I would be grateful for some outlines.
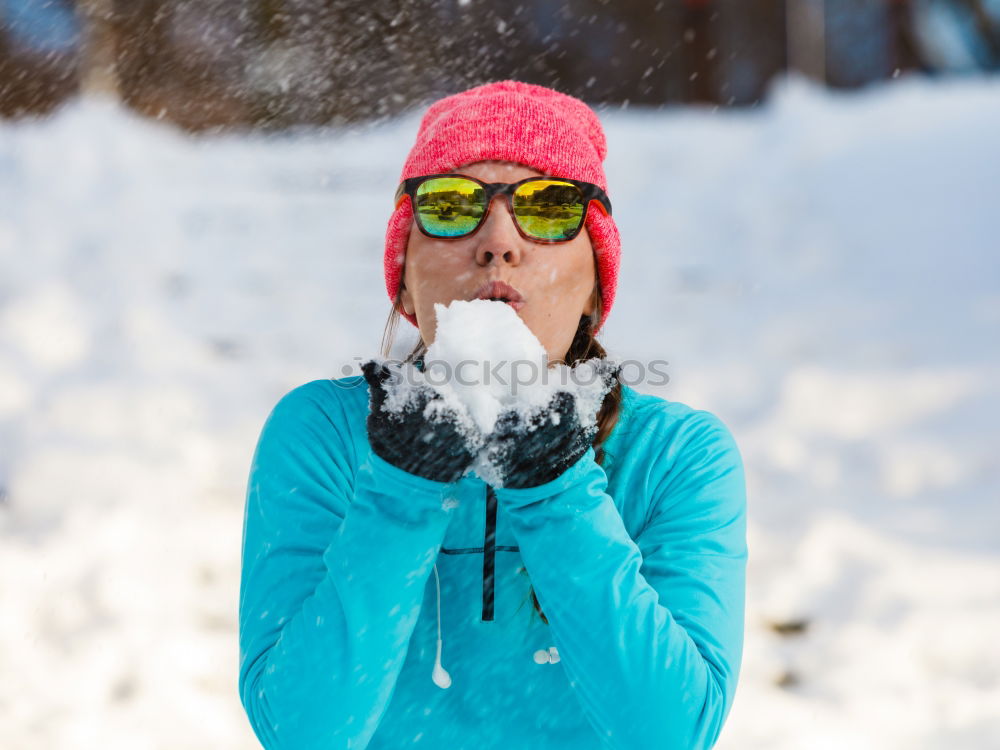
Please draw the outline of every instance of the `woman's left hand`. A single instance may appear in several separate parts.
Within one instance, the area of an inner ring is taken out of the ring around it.
[[[492,481],[498,482],[500,486],[516,489],[539,486],[555,479],[582,457],[591,445],[599,430],[595,413],[585,425],[580,423],[575,395],[566,391],[558,391],[544,407],[529,412],[526,416],[516,409],[508,409],[501,413],[482,453],[484,459],[493,471]],[[594,384],[600,403],[611,388],[619,370],[607,360],[590,360],[600,381]]]

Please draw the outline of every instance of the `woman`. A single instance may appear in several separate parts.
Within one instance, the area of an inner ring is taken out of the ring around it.
[[[714,745],[732,705],[742,657],[746,560],[746,500],[742,460],[729,429],[712,413],[641,393],[611,379],[594,428],[582,428],[565,393],[532,419],[537,428],[528,432],[515,414],[504,414],[493,432],[474,439],[459,434],[446,409],[425,420],[423,406],[436,395],[428,390],[417,407],[396,414],[381,410],[389,370],[369,361],[362,376],[308,382],[284,395],[265,422],[253,459],[247,495],[240,598],[240,695],[253,729],[265,747],[301,750],[316,748],[650,748],[707,749]],[[477,297],[505,298],[541,342],[551,362],[603,361],[605,352],[595,338],[614,300],[620,249],[604,175],[605,139],[598,117],[583,102],[542,86],[503,80],[444,98],[428,109],[408,158],[386,236],[385,280],[392,305],[385,356],[399,315],[418,327],[422,339],[408,359],[418,363],[435,336],[434,304]],[[470,467],[475,455],[487,455],[505,480],[491,488]]]

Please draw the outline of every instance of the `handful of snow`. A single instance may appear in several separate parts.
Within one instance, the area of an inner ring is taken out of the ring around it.
[[[579,423],[587,428],[593,424],[607,387],[592,359],[572,367],[559,363],[549,368],[547,351],[509,304],[488,300],[454,300],[449,305],[435,304],[437,324],[435,338],[424,357],[424,368],[422,372],[412,365],[405,365],[402,381],[388,394],[385,409],[398,410],[409,400],[413,386],[428,385],[442,396],[442,402],[431,402],[439,408],[453,408],[471,431],[474,425],[484,435],[491,433],[500,414],[507,409],[515,409],[525,417],[545,406],[559,390],[574,395]]]

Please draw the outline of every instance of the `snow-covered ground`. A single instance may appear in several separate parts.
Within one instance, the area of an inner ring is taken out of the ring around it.
[[[715,412],[730,425],[744,453],[750,499],[750,549],[746,647],[737,699],[717,748],[748,750],[987,750],[1000,744],[1000,430],[1000,240],[1000,78],[929,80],[904,78],[859,92],[832,94],[796,80],[777,83],[767,105],[753,111],[607,111],[609,183],[625,248],[619,294],[602,339],[617,358],[669,360],[669,385],[637,388]],[[257,748],[237,695],[237,607],[243,498],[252,450],[267,412],[285,391],[309,380],[357,371],[358,359],[377,353],[389,306],[382,275],[382,239],[400,166],[416,132],[419,113],[374,128],[302,133],[277,138],[226,136],[191,138],[110,105],[75,102],[46,122],[0,123],[0,734],[4,750]]]

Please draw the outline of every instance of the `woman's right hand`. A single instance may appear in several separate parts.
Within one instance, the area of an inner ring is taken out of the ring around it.
[[[400,370],[369,359],[361,367],[370,390],[369,411],[367,422],[368,438],[373,451],[387,462],[411,474],[436,481],[449,483],[459,480],[466,472],[485,441],[471,419],[455,412],[433,388],[420,384],[405,384],[410,396],[399,411],[389,411],[383,408],[389,395],[389,390],[404,377]]]

